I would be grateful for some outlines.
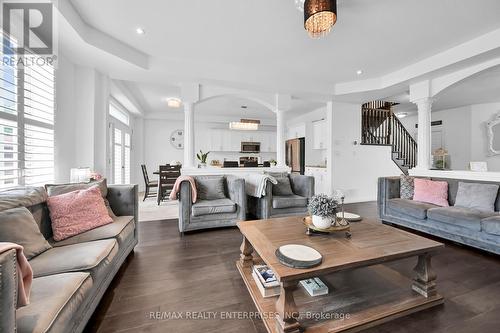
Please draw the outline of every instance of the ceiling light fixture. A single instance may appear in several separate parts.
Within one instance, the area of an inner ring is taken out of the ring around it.
[[[230,122],[228,127],[232,130],[241,130],[254,131],[258,130],[260,122],[260,120],[248,119],[241,119],[240,122]]]
[[[400,119],[404,118],[408,116],[408,114],[404,112],[401,112],[396,114],[397,118],[401,118]]]
[[[362,75],[363,74],[363,70],[357,70],[356,73],[358,75]]]
[[[167,105],[172,108],[179,108],[181,106],[182,102],[179,98],[175,98],[173,97],[171,98],[167,98]]]
[[[311,38],[319,38],[327,35],[337,20],[337,0],[305,0],[304,5],[304,26]]]
[[[140,35],[144,35],[145,34],[145,30],[143,28],[139,27],[137,28],[136,29],[136,33]]]

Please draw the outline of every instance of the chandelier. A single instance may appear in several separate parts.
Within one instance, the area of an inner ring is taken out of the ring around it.
[[[232,130],[245,130],[254,131],[258,130],[260,122],[259,120],[249,119],[241,119],[240,122],[230,122],[228,127]]]
[[[304,26],[311,38],[319,38],[328,34],[337,20],[337,5],[336,0],[295,0],[295,3],[299,11],[303,5],[304,19]]]

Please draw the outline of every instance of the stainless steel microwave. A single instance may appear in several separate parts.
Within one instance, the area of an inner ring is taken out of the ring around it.
[[[241,152],[244,153],[260,153],[260,142],[241,142]]]

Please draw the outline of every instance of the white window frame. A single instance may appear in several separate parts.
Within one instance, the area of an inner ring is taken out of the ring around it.
[[[131,179],[126,180],[125,173],[125,150],[129,148],[129,177],[132,178],[132,144],[133,132],[130,123],[130,113],[125,109],[115,100],[111,97],[109,104],[110,107],[109,112],[110,119],[109,124],[109,146],[111,150],[110,153],[110,169],[112,177],[111,177],[113,184],[123,184],[130,183]],[[122,164],[121,179],[118,183],[115,178],[115,152],[115,128],[121,131],[121,160]],[[126,117],[127,121],[126,123],[121,119],[119,119],[112,114],[112,106]],[[130,138],[130,143],[127,147],[125,143],[125,135],[128,134]]]

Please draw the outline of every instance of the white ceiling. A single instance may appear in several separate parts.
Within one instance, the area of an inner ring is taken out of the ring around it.
[[[499,28],[500,0],[466,0],[338,0],[338,22],[326,38],[315,40],[309,38],[303,27],[303,14],[296,9],[293,0],[270,1],[266,0],[239,1],[231,0],[141,0],[65,0],[70,2],[81,17],[88,25],[150,56],[150,69],[140,68],[101,52],[94,47],[79,47],[77,52],[75,38],[63,38],[62,50],[83,65],[92,65],[116,79],[127,81],[126,85],[147,112],[178,112],[167,108],[165,97],[179,96],[179,82],[198,82],[266,92],[290,93],[295,97],[290,115],[299,115],[322,105],[307,100],[315,100],[314,96],[332,96],[335,84],[380,77]],[[225,115],[238,114],[241,100],[213,100],[204,106],[200,104],[207,114]],[[464,101],[463,89],[457,85],[455,97],[443,95],[437,105],[442,108]],[[496,94],[493,88],[473,90],[477,99],[487,99]],[[255,113],[255,117],[264,117],[266,112],[259,104],[246,112]],[[137,35],[134,30],[139,26],[145,29],[146,35]],[[361,76],[355,75],[358,69],[364,70]]]
[[[500,66],[495,67],[467,78],[448,88],[436,96],[432,106],[433,111],[457,108],[463,106],[476,104],[500,102]],[[418,112],[415,104],[408,102],[408,97],[398,100],[402,103],[395,108],[395,112],[405,112],[411,114]]]
[[[270,1],[266,0],[239,1],[229,0],[173,0],[165,1],[107,0],[71,0],[77,11],[88,24],[152,56],[153,62],[167,67],[175,63],[183,68],[178,69],[190,73],[190,64],[205,68],[199,74],[200,81],[208,79],[245,82],[245,75],[234,78],[234,71],[262,80],[263,86],[281,77],[328,87],[335,83],[357,79],[356,70],[363,69],[365,78],[377,76],[395,70],[476,37],[500,27],[500,1],[494,0],[461,1],[453,0],[338,0],[338,21],[330,35],[320,40],[310,39],[302,27],[302,13],[296,10],[293,0]],[[138,25],[147,31],[143,36],[136,35],[135,30]],[[315,87],[303,87],[312,91]]]

